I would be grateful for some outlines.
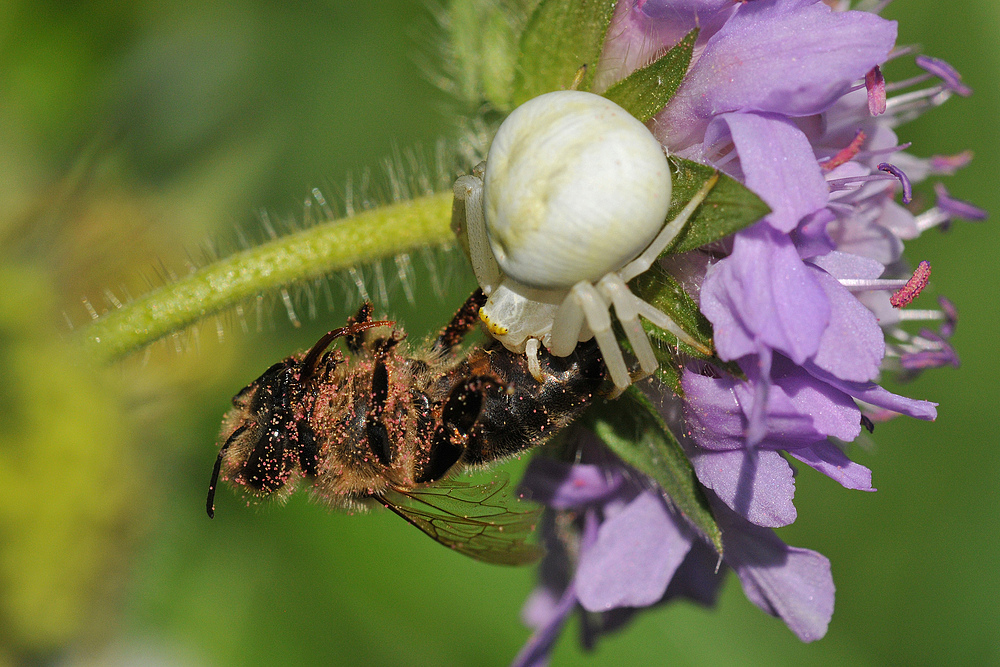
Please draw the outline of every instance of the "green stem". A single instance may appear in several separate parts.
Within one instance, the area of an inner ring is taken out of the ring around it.
[[[424,246],[444,244],[454,240],[450,227],[452,193],[443,192],[362,212],[351,217],[318,225],[249,249],[213,263],[137,299],[97,320],[80,331],[85,345],[100,359],[109,361],[126,355],[162,337],[186,327],[205,317],[224,310],[261,293]]]

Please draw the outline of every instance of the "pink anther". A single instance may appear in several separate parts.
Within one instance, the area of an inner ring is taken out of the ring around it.
[[[869,111],[872,116],[876,116],[885,113],[887,107],[886,102],[886,86],[884,77],[878,65],[876,65],[865,75],[865,84],[868,94],[868,101]]]
[[[859,130],[849,145],[841,150],[831,158],[820,165],[824,171],[830,171],[854,158],[860,150],[861,146],[867,138],[865,133]]]
[[[890,298],[891,305],[896,308],[902,308],[910,304],[920,293],[928,283],[931,271],[931,267],[928,261],[921,261],[911,277],[903,287],[893,294]]]

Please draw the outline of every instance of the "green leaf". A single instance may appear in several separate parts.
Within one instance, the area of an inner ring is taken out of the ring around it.
[[[612,401],[590,410],[582,419],[582,424],[607,444],[612,451],[627,464],[656,481],[675,507],[704,535],[720,554],[723,550],[720,530],[712,514],[707,500],[699,487],[692,467],[678,442],[646,396],[634,385],[628,388],[617,401]]]
[[[593,80],[605,37],[617,0],[540,0],[521,37],[520,51],[513,98],[515,106],[544,93],[570,88],[579,69],[585,65],[587,69],[578,89],[588,90]]]
[[[721,173],[719,180],[684,228],[666,249],[663,254],[687,252],[723,238],[749,226],[770,213],[770,208],[755,194],[736,180]],[[691,199],[701,186],[718,171],[711,167],[671,155],[669,159],[673,181],[671,206],[666,219],[671,221]]]
[[[659,350],[654,349],[660,362],[659,366],[653,375],[664,385],[670,388],[675,395],[684,396],[683,388],[681,384],[682,372],[682,368],[679,359],[671,355],[663,354],[672,358],[665,360],[662,358]]]
[[[688,33],[681,41],[661,57],[647,66],[633,72],[624,79],[614,84],[603,95],[623,107],[644,124],[663,108],[675,93],[686,73],[692,57],[693,47],[699,32],[697,28]]]
[[[701,312],[697,304],[687,293],[679,281],[655,263],[649,270],[635,278],[630,284],[632,292],[668,316],[684,331],[707,349],[713,349],[713,330],[711,324]],[[644,320],[643,327],[651,337],[664,343],[669,347],[678,345],[678,340],[676,336]],[[714,359],[684,343],[680,343],[681,351],[689,355],[704,359]],[[656,349],[658,357],[672,358],[669,351]],[[666,359],[661,358],[661,363]]]

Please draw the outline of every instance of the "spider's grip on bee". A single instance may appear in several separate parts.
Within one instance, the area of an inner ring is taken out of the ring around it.
[[[640,379],[659,368],[656,356],[640,321],[640,316],[698,350],[709,352],[666,314],[630,291],[628,282],[648,269],[681,231],[718,181],[710,178],[673,220],[665,221],[671,203],[672,177],[664,148],[640,121],[606,97],[582,91],[564,90],[539,95],[516,108],[499,127],[484,163],[454,183],[453,227],[468,251],[473,270],[487,300],[479,314],[489,333],[511,351],[526,356],[534,378],[545,381],[537,356],[543,347],[556,356],[567,356],[582,342],[595,339],[617,392],[626,389],[634,379],[615,335],[609,310],[613,309],[638,363]]]
[[[485,161],[454,183],[453,226],[467,248],[479,286],[433,342],[411,348],[394,322],[373,321],[371,304],[364,304],[346,325],[323,336],[311,349],[275,364],[236,396],[224,422],[207,502],[208,516],[214,516],[214,495],[219,478],[259,496],[287,497],[300,481],[308,485],[314,497],[331,506],[353,507],[371,500],[386,506],[440,542],[478,559],[517,564],[537,557],[538,550],[524,542],[534,525],[535,510],[515,510],[498,489],[463,485],[451,477],[462,468],[487,465],[538,445],[579,415],[596,397],[621,393],[634,379],[654,373],[659,364],[639,318],[643,317],[693,346],[698,344],[664,313],[632,293],[627,282],[647,270],[685,225],[717,181],[711,178],[673,220],[665,222],[671,199],[671,173],[663,147],[642,123],[609,99],[582,91],[560,91],[535,97],[513,111],[499,129]],[[638,372],[629,369],[615,334],[610,313],[612,307],[638,362]],[[480,319],[493,337],[487,344],[457,351]],[[343,337],[348,356],[332,345]]]

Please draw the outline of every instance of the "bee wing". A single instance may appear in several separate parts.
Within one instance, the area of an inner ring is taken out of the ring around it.
[[[514,509],[519,499],[511,498],[505,491],[509,481],[506,475],[501,475],[489,484],[477,485],[449,479],[436,482],[431,486],[410,489],[392,488],[377,498],[384,505],[438,542],[474,559],[494,564],[515,565],[529,564],[539,559],[545,552],[538,545],[525,543],[536,527],[542,510],[536,506],[525,503],[522,508]]]

